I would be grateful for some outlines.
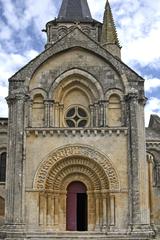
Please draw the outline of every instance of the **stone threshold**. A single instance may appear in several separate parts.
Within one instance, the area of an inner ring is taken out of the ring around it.
[[[145,232],[140,232],[136,234],[134,232],[133,236],[131,232],[128,232],[124,233],[118,231],[116,232],[90,232],[91,231],[85,232],[68,232],[70,231],[64,232],[44,232],[33,230],[24,231],[26,230],[20,231],[15,231],[13,229],[7,232],[0,232],[0,240],[25,240],[29,239],[34,240],[60,240],[58,239],[65,240],[65,239],[72,240],[78,240],[76,239],[85,240],[85,239],[92,240],[119,240],[146,240],[155,239],[151,234],[150,236],[149,232],[143,233]]]

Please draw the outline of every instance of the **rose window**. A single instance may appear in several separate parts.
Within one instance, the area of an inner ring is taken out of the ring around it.
[[[66,112],[65,121],[68,127],[85,127],[87,125],[88,121],[88,115],[85,109],[80,106],[75,106],[71,108]]]

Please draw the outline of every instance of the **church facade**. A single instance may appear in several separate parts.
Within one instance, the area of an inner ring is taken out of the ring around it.
[[[144,93],[144,79],[123,63],[121,59],[121,50],[109,2],[106,2],[103,23],[98,22],[92,18],[88,5],[87,0],[63,0],[58,17],[46,25],[47,43],[43,52],[25,66],[9,79],[9,94],[7,98],[9,109],[9,119],[0,119],[0,225],[0,239],[34,239],[106,239],[151,239],[158,235],[160,223],[160,117],[152,115],[149,126],[145,131],[144,120],[144,108],[146,101]],[[5,158],[8,162],[5,167]],[[6,177],[4,172],[6,167]]]

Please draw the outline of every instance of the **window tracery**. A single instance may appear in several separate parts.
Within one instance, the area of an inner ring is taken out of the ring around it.
[[[73,106],[69,108],[66,112],[65,117],[65,122],[68,127],[86,127],[88,123],[89,118],[88,115],[87,111],[81,106],[75,105],[77,106]]]

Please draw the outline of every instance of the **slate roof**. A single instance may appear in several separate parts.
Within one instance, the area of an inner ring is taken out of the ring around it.
[[[160,130],[157,131],[157,130],[149,128],[146,128],[146,140],[149,141],[156,141],[160,142]]]
[[[160,117],[158,115],[154,115],[152,114],[150,118],[149,127],[150,128],[155,129],[159,129],[160,131]]]
[[[149,125],[147,129],[146,127],[146,138],[147,140],[160,141],[160,117],[157,115],[151,115]]]
[[[71,22],[69,21],[77,22],[75,21],[84,22],[93,22],[93,20],[90,11],[87,1],[88,0],[63,0],[62,3],[57,20],[57,21],[62,22],[60,21]]]

